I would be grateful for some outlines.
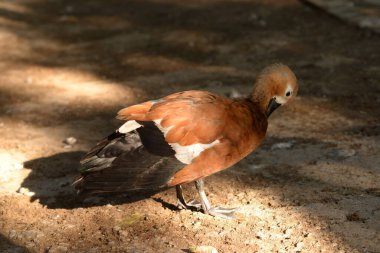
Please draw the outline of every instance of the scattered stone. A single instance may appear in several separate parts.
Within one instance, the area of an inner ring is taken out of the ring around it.
[[[68,248],[65,246],[58,245],[56,246],[52,246],[46,251],[49,253],[64,253],[68,252]]]
[[[243,97],[243,94],[242,94],[238,91],[236,89],[232,89],[230,93],[229,92],[228,97],[232,99],[241,98]]]
[[[264,240],[267,239],[266,233],[265,233],[262,231],[258,231],[256,234],[256,238],[260,240]]]
[[[70,13],[74,11],[74,7],[70,5],[69,5],[65,7],[65,11],[68,13]]]
[[[255,13],[251,13],[249,17],[249,20],[258,20],[259,16]]]
[[[191,253],[218,253],[217,249],[215,247],[211,246],[195,246],[197,247],[193,247],[189,249]]]
[[[292,234],[293,234],[293,230],[290,228],[287,229],[283,231],[284,235],[283,238],[286,239],[290,239]]]
[[[339,160],[343,160],[353,156],[356,154],[356,151],[352,149],[335,149],[331,151],[327,154],[327,157]]]
[[[27,242],[25,246],[27,247],[25,248],[32,248],[36,246],[37,245],[33,242]]]
[[[245,198],[245,194],[246,193],[242,192],[238,194],[237,193],[237,197],[239,200],[243,200],[244,196]]]
[[[258,164],[256,165],[249,165],[250,172],[251,171],[259,171],[265,168],[266,167],[268,166],[265,164]]]
[[[30,197],[35,195],[35,192],[31,192],[29,189],[22,187],[20,187],[18,191],[17,189],[17,192],[26,196],[29,196]]]
[[[295,141],[290,141],[288,142],[283,142],[277,143],[273,145],[272,144],[271,150],[282,149],[289,149],[293,146],[294,142]]]
[[[297,251],[301,251],[304,247],[304,243],[301,241],[296,243],[295,243],[294,247],[295,245],[295,250]]]
[[[356,151],[352,149],[347,149],[345,150],[338,150],[337,155],[341,157],[347,158],[355,155],[356,153]]]
[[[116,225],[116,226],[113,227],[113,231],[119,233],[117,232],[121,231],[121,227]]]
[[[203,224],[199,221],[195,222],[193,222],[193,229],[196,230],[200,229],[202,225]]]
[[[73,137],[69,137],[67,138],[62,142],[65,144],[63,148],[66,149],[71,149],[73,146],[77,141],[77,139]]]
[[[15,230],[11,230],[8,235],[9,239],[13,239],[17,237],[17,231]]]
[[[34,83],[33,82],[33,78],[31,77],[27,77],[25,81],[25,83],[30,84]]]
[[[260,21],[259,19],[259,25],[265,27],[267,25],[266,21],[261,19]]]
[[[64,142],[66,144],[72,146],[77,142],[77,139],[73,137],[69,137],[65,139]]]
[[[18,170],[23,169],[24,168],[23,164],[19,163],[15,163],[14,166],[15,169]]]
[[[137,213],[135,213],[133,214],[122,217],[124,218],[118,222],[118,225],[121,227],[126,227],[132,225],[137,222],[141,220],[143,218],[141,214]]]

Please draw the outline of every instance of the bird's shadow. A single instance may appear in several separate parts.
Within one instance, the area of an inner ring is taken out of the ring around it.
[[[157,202],[161,204],[164,208],[174,211],[178,211],[182,209],[178,207],[178,206],[167,202],[161,198],[155,197],[152,198],[152,199]]]
[[[31,201],[38,201],[49,208],[59,208],[72,209],[82,207],[100,206],[110,204],[118,204],[131,203],[148,198],[160,191],[152,191],[117,194],[78,195],[72,183],[80,177],[79,168],[79,162],[86,152],[80,151],[72,151],[70,152],[64,152],[45,157],[35,159],[24,162],[24,168],[31,170],[27,177],[23,181],[19,189],[20,193],[31,196]],[[154,198],[155,201],[160,202],[164,207],[175,210],[179,208],[158,198]]]

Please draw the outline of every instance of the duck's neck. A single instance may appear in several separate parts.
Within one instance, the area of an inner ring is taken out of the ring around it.
[[[262,113],[266,115],[266,113],[267,107],[269,102],[264,93],[253,92],[248,98],[248,99],[251,103],[255,104],[255,105],[260,111]]]
[[[249,97],[241,101],[244,105],[248,107],[250,111],[252,119],[252,126],[254,130],[255,128],[255,132],[259,133],[263,136],[265,136],[268,124],[266,113],[260,108],[260,104],[254,101]]]

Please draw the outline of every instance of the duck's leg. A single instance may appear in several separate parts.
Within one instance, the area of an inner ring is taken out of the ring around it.
[[[229,219],[233,219],[236,208],[230,208],[212,207],[204,191],[204,183],[202,179],[195,181],[195,184],[197,189],[200,196],[202,208],[205,214],[210,214],[208,215]]]
[[[184,197],[183,192],[181,185],[176,185],[177,204],[180,208],[185,209],[195,209],[200,210],[202,207],[201,203],[198,202],[194,200],[187,202],[186,201]]]

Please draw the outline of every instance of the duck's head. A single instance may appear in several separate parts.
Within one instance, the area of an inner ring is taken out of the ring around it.
[[[254,86],[253,91],[251,95],[251,100],[259,104],[260,108],[268,117],[274,110],[280,106],[285,104],[296,96],[298,90],[298,86],[296,77],[292,70],[288,66],[281,64],[273,64],[263,69],[259,75]]]

